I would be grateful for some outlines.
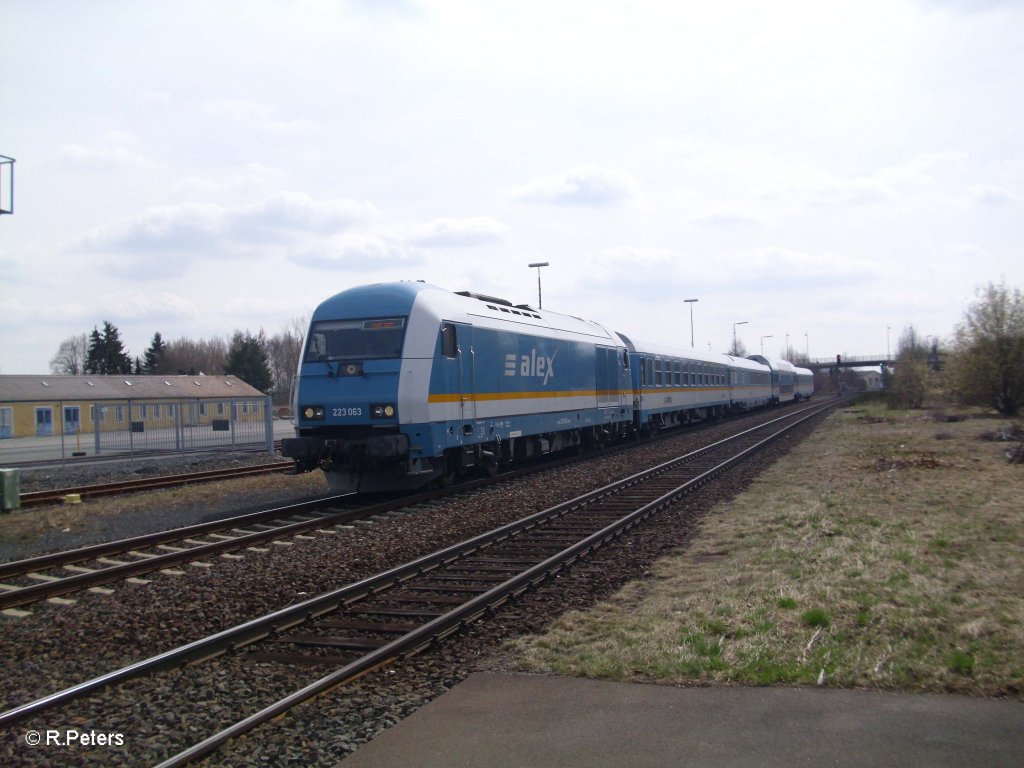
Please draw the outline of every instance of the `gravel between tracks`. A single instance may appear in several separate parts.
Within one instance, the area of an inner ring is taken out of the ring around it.
[[[185,576],[156,576],[150,584],[119,587],[116,596],[83,595],[75,606],[42,605],[29,617],[4,623],[0,649],[7,661],[0,691],[4,709],[230,626],[311,595],[375,573],[544,508],[735,431],[735,421],[496,487],[466,501],[440,502],[409,515],[263,553],[246,553],[244,561],[218,559],[211,568],[190,567]],[[503,668],[510,663],[499,651],[501,640],[541,629],[562,611],[591,604],[631,579],[643,577],[659,554],[687,542],[698,514],[739,491],[760,468],[775,459],[795,438],[788,438],[715,483],[713,492],[683,503],[651,525],[602,551],[592,562],[514,602],[496,621],[482,624],[396,668],[382,670],[230,745],[211,760],[216,765],[333,765],[346,754],[476,670]],[[86,765],[149,765],[169,756],[188,744],[320,676],[324,670],[297,671],[272,664],[251,665],[240,656],[138,681],[99,694],[92,700],[20,725],[0,742],[0,759],[7,765],[65,765],[71,760]],[[124,733],[125,746],[74,750],[26,748],[22,735],[29,729],[70,728]]]

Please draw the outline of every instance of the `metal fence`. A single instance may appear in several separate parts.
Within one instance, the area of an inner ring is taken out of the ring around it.
[[[274,429],[271,398],[267,396],[258,398],[188,399],[101,401],[91,403],[55,401],[35,404],[36,411],[53,409],[50,423],[37,418],[36,436],[0,440],[0,462],[15,463],[89,457],[133,456],[137,454],[170,453],[241,449],[274,451]]]

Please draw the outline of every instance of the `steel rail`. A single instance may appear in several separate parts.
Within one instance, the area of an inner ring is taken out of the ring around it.
[[[313,521],[295,523],[210,544],[189,546],[179,552],[167,553],[64,578],[0,592],[0,610],[17,607],[186,563],[204,557],[253,546],[307,531],[375,515],[507,481],[511,479],[578,461],[578,456],[466,482],[444,489],[426,491],[350,511],[325,516]],[[50,569],[184,540],[260,522],[310,512],[356,494],[342,494],[288,506],[176,529],[0,564],[0,578],[10,578],[46,569]]]
[[[605,486],[578,497],[368,578],[287,607],[261,617],[51,694],[0,714],[0,725],[8,725],[67,703],[88,693],[144,675],[201,661],[247,645],[377,593],[439,567],[466,557],[485,547],[541,525],[544,521],[559,518],[574,510],[704,455],[712,450],[807,410],[780,417]],[[818,408],[801,419],[799,424],[825,410],[828,406]],[[691,488],[709,476],[710,470],[690,483]]]
[[[86,498],[91,498],[114,495],[130,492],[155,489],[208,481],[282,472],[293,467],[295,462],[288,461],[269,464],[235,468],[210,470],[176,475],[164,475],[155,477],[48,490],[27,492],[19,495],[20,506],[30,506],[61,501],[69,495],[77,495]]]
[[[193,545],[179,553],[163,554],[121,565],[23,587],[17,590],[0,591],[0,610],[22,606],[185,563],[205,556],[253,546],[307,530],[297,523],[295,528],[252,534],[250,538],[236,537],[230,542],[210,544],[206,550]],[[285,516],[311,511],[300,504],[207,523],[64,551],[0,564],[0,579],[9,579],[48,569],[53,569],[110,556],[181,541]],[[427,491],[404,497],[400,501],[367,507],[363,515],[379,514],[400,507],[410,506],[468,490],[473,490],[537,472],[556,468],[579,461],[579,456],[545,461],[539,465],[516,469],[491,477],[464,482],[446,489]],[[313,504],[328,504],[343,498],[339,495],[318,500]],[[626,450],[622,445],[617,450]]]
[[[47,581],[0,593],[0,609],[7,609],[137,576],[238,549],[251,547],[274,540],[342,523],[355,518],[381,513],[393,508],[393,501],[320,516],[313,519],[284,524],[268,530],[249,533],[211,543],[191,545],[180,550],[62,578],[57,581]],[[75,560],[61,560],[62,553],[6,564],[11,567],[35,564],[31,571],[17,571],[16,575],[93,559],[111,554],[128,552],[207,534],[196,532],[201,529],[207,532],[232,529],[268,519],[281,519],[315,511],[352,495],[342,495],[295,504],[206,524],[157,533],[131,539],[72,551]],[[8,578],[16,572],[8,572]]]
[[[719,463],[576,543],[439,617],[348,664],[162,762],[155,768],[180,768],[207,756],[232,739],[251,731],[260,725],[283,715],[296,706],[340,686],[347,684],[375,670],[391,663],[414,655],[537,584],[668,506],[809,419],[830,408],[831,404],[817,409]],[[714,444],[730,442],[747,432]],[[704,454],[714,446],[709,447],[693,453]],[[657,474],[663,465],[648,472]]]

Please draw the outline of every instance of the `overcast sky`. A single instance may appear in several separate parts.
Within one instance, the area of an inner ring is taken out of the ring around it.
[[[227,336],[237,329],[276,333],[338,291],[374,281],[416,280],[533,303],[537,300],[535,260],[552,263],[543,272],[544,307],[596,320],[641,340],[690,345],[688,298],[694,298],[695,344],[724,352],[736,321],[748,351],[779,355],[786,342],[814,357],[883,353],[909,323],[922,335],[949,336],[980,285],[993,280],[1024,289],[1024,2],[925,0],[770,2],[437,2],[0,0],[0,154],[15,157],[15,215],[0,217],[0,374],[45,373],[62,339],[112,321],[133,356],[141,356],[156,330],[165,338]]]

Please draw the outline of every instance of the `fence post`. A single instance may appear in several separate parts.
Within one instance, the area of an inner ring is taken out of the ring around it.
[[[134,459],[134,431],[132,427],[132,423],[133,415],[132,411],[133,407],[131,398],[128,398],[127,403],[127,416],[129,440],[129,449],[130,463],[133,463]]]
[[[274,433],[272,407],[272,399],[271,395],[265,395],[264,410],[264,416],[267,452],[272,455],[274,454]]]
[[[65,434],[63,416],[63,400],[58,401],[58,413],[55,419],[60,426],[61,444],[61,455],[62,469],[66,468]]]
[[[97,457],[100,453],[101,445],[100,435],[102,427],[105,422],[105,408],[97,402],[93,402],[92,411],[94,415],[93,421],[94,439],[94,453]]]

